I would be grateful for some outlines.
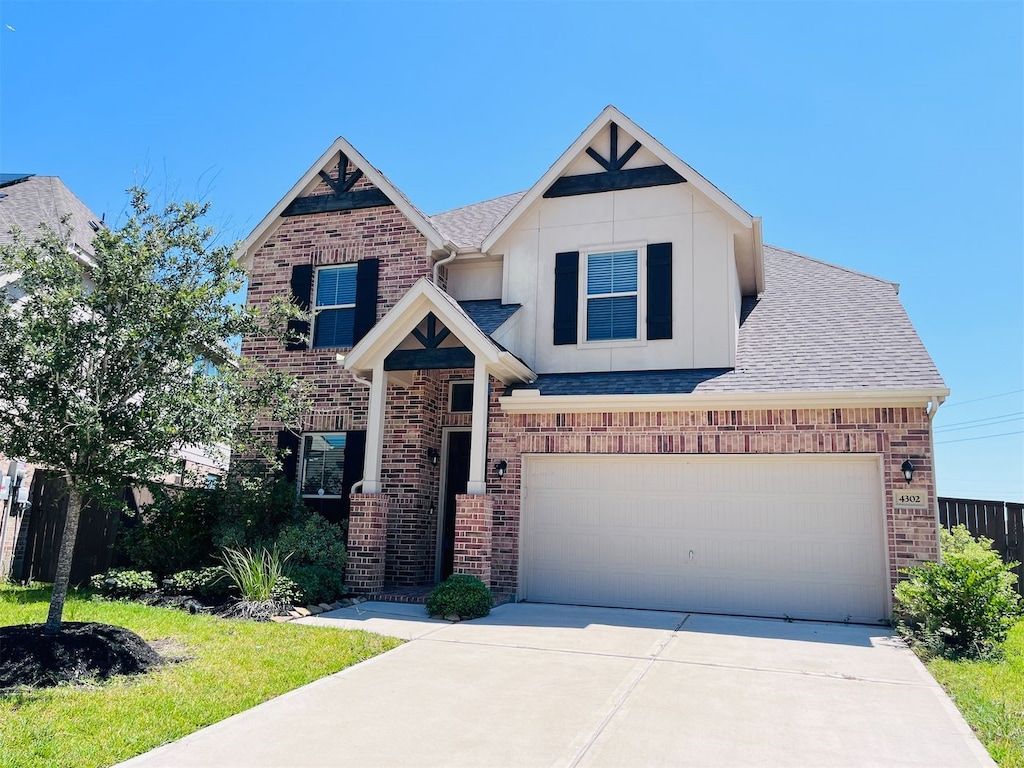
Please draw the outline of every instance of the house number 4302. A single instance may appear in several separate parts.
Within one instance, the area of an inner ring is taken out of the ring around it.
[[[901,508],[908,508],[925,509],[928,507],[926,494],[919,492],[897,491],[894,491],[894,507]]]

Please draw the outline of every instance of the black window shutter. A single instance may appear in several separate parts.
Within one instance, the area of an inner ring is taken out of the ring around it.
[[[282,471],[285,479],[291,482],[298,482],[297,476],[299,445],[299,436],[289,430],[282,430],[277,432],[277,448],[282,464]]]
[[[647,251],[647,339],[672,339],[672,243],[648,244]]]
[[[363,478],[366,441],[366,431],[348,431],[346,435],[344,454],[342,501],[341,517],[348,520],[350,507],[350,490],[353,484]]]
[[[577,324],[578,316],[578,290],[579,252],[556,253],[554,300],[554,336],[553,341],[554,345],[575,344],[578,338]]]
[[[313,276],[313,268],[311,264],[300,264],[292,267],[290,285],[293,302],[304,311],[310,311]],[[299,335],[308,339],[310,328],[310,322],[303,320],[288,320],[287,325],[288,336]],[[286,351],[298,351],[308,349],[308,341],[286,341]]]
[[[356,302],[353,325],[353,344],[357,344],[376,323],[378,291],[379,259],[364,259],[359,261],[357,267]]]

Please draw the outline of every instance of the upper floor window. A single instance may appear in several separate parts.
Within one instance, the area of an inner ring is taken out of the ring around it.
[[[354,343],[354,324],[356,308],[357,264],[318,268],[316,272],[315,289],[313,347],[351,347]]]
[[[638,251],[632,250],[608,253],[592,254],[587,255],[586,302],[586,341],[595,341],[638,339]]]

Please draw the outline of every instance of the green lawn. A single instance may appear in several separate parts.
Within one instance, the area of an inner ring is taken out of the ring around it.
[[[1004,768],[1024,768],[1024,619],[1012,629],[1006,644],[1006,656],[1004,661],[998,662],[932,660],[926,664],[933,675],[947,691],[997,763]]]
[[[290,624],[263,624],[192,615],[175,610],[148,607],[132,603],[94,602],[86,595],[71,594],[63,618],[68,621],[96,621],[130,628],[148,641],[169,640],[176,654],[190,657],[189,661],[167,665],[145,676],[115,678],[103,685],[62,687],[0,695],[0,766],[108,766],[190,733],[271,698],[400,645],[401,641],[360,632]],[[49,590],[0,586],[0,625],[44,622],[48,604]]]

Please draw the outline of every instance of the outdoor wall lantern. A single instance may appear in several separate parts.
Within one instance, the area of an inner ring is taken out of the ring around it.
[[[503,478],[507,470],[507,463],[505,460],[501,460],[495,464],[494,468],[499,478]]]
[[[427,457],[433,467],[438,465],[440,456],[439,451],[435,448],[432,447],[427,449]]]
[[[905,479],[908,484],[912,481],[913,475],[916,469],[909,459],[904,461],[901,467]]]

